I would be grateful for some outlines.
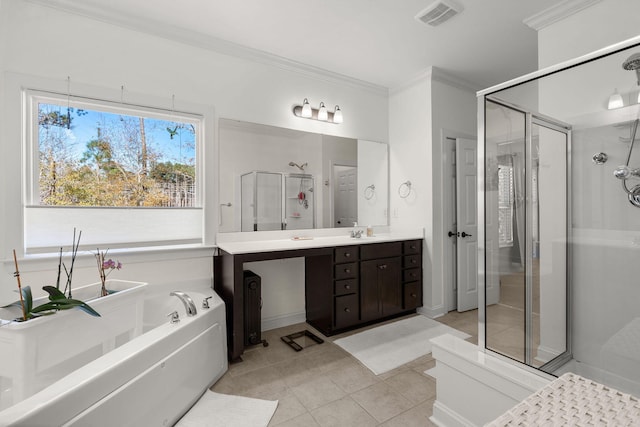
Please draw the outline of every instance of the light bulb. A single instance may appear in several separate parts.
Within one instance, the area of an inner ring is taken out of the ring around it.
[[[333,118],[333,122],[336,123],[342,123],[343,121],[343,115],[341,110],[339,106],[337,105],[336,104]]]
[[[618,92],[616,88],[611,96],[610,96],[608,104],[608,108],[609,110],[623,107],[624,105],[622,97]]]
[[[305,98],[303,102],[302,110],[301,112],[301,116],[305,118],[311,118],[312,116],[312,110],[310,105],[307,99]]]
[[[320,105],[318,112],[318,120],[325,121],[329,120],[328,119],[328,113],[326,108],[323,102],[321,102]]]

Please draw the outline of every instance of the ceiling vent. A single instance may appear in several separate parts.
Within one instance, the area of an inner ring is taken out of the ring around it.
[[[428,24],[432,26],[437,26],[452,18],[463,10],[463,7],[449,0],[446,1],[440,0],[433,3],[418,13],[415,17],[418,21]]]

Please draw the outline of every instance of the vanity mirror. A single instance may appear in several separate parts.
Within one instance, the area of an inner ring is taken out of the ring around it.
[[[383,143],[318,134],[221,118],[219,124],[219,196],[219,232],[227,232],[352,227],[354,222],[364,226],[388,225],[388,145]]]

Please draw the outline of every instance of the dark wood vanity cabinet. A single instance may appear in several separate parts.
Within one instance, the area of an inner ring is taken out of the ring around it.
[[[327,336],[346,330],[411,311],[422,305],[422,240],[359,244],[333,248],[333,257],[322,257],[306,258],[306,302],[307,322]],[[333,279],[327,281],[327,270]]]
[[[422,240],[411,240],[403,242],[402,254],[402,308],[405,310],[411,310],[423,305],[422,298]]]
[[[361,306],[361,318],[363,322],[368,322],[397,314],[403,310],[402,303],[403,298],[401,258],[402,250],[402,242],[393,242],[367,245],[366,251],[362,250],[362,260],[360,264],[361,280],[360,284],[361,294],[360,302]]]

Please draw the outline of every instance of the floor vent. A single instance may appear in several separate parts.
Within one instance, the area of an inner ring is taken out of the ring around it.
[[[421,22],[434,26],[440,25],[459,13],[464,9],[460,6],[450,1],[439,0],[433,3],[418,13],[415,18]]]

